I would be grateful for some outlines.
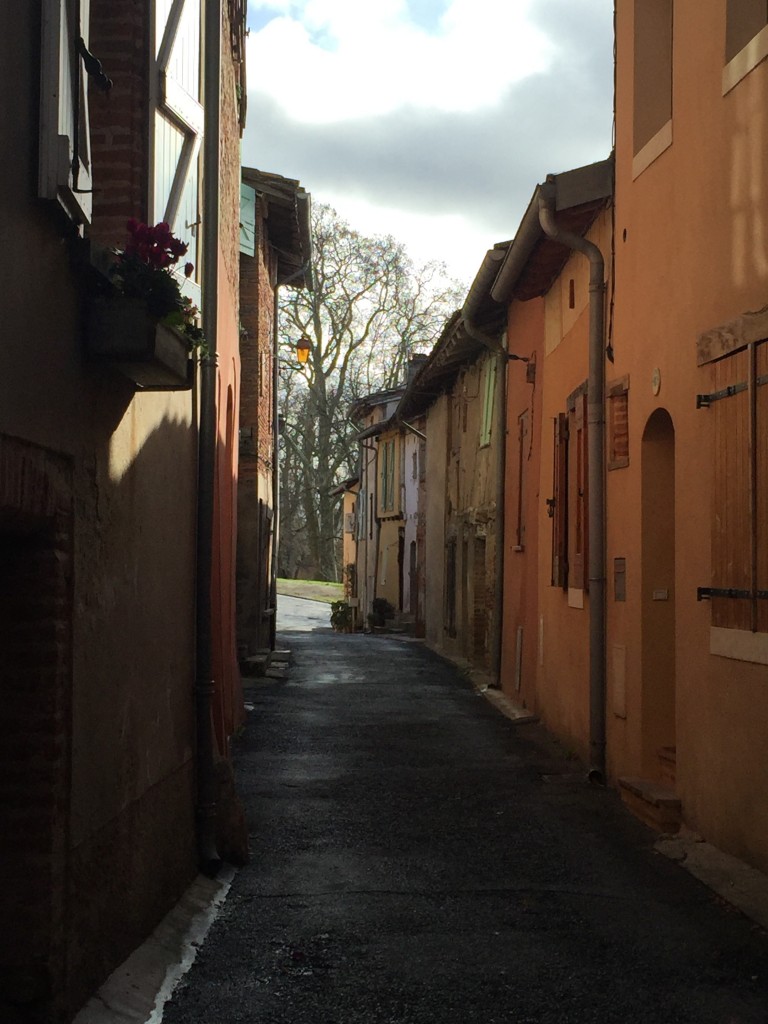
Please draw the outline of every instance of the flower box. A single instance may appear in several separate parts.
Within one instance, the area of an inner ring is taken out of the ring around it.
[[[91,296],[88,304],[86,326],[86,344],[89,357],[111,364],[143,390],[188,390],[193,386],[194,366],[187,338],[180,332],[159,322],[148,313],[143,300],[118,294]]]

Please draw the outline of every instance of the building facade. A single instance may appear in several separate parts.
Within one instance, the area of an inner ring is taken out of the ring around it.
[[[24,114],[4,123],[4,142],[16,156],[1,171],[6,237],[2,265],[7,294],[0,410],[0,592],[4,622],[0,650],[7,701],[3,730],[2,856],[6,882],[1,900],[0,1013],[4,1020],[67,1021],[113,968],[150,933],[197,872],[201,772],[196,689],[199,410],[198,366],[177,334],[141,317],[129,321],[103,268],[111,250],[124,246],[129,217],[150,225],[163,220],[185,244],[193,272],[178,283],[195,302],[207,302],[201,275],[207,210],[199,208],[201,156],[210,104],[203,103],[201,53],[204,15],[197,0],[182,4],[35,0],[4,16],[0,77]],[[235,100],[242,69],[243,10],[236,2],[221,5],[217,28],[207,39],[209,54],[220,49],[221,121],[226,137],[220,146],[220,285],[203,318],[214,316],[223,360],[220,393],[237,402],[237,257],[228,240],[237,232],[238,142],[242,111]],[[225,755],[234,720],[237,680],[227,595],[231,592],[229,495],[235,470],[226,441],[226,401],[218,405],[220,511],[209,624],[216,661],[216,688],[207,710],[215,716],[218,750]]]
[[[275,648],[278,498],[278,452],[277,375],[278,371],[277,326],[278,290],[281,286],[311,288],[310,197],[297,181],[250,168],[242,169],[240,260],[240,351],[242,374],[239,431],[237,590],[237,622],[238,652],[241,660]]]

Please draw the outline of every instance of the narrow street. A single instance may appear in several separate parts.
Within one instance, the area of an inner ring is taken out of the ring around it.
[[[236,755],[237,780],[249,821],[252,862],[241,870],[192,968],[165,1009],[165,1024],[432,1024],[652,1024],[744,1024],[768,1021],[768,946],[764,933],[675,864],[653,851],[654,835],[627,814],[615,793],[586,784],[579,764],[554,747],[538,723],[513,723],[473,690],[462,675],[416,641],[388,636],[338,635],[322,628],[309,632],[285,631],[278,644],[293,652],[288,678],[256,681],[248,690],[249,723]]]

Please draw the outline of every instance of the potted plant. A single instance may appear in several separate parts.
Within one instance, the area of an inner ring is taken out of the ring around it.
[[[387,599],[381,597],[373,598],[372,605],[372,612],[368,617],[373,628],[384,628],[387,620],[393,618],[395,613],[395,609]]]
[[[351,632],[353,624],[353,610],[349,604],[343,600],[331,602],[331,614],[330,619],[332,628],[338,632]]]
[[[151,227],[132,218],[127,224],[128,238],[124,248],[112,250],[100,291],[91,297],[88,307],[86,333],[89,354],[96,358],[110,361],[142,388],[157,390],[185,389],[192,386],[192,353],[204,349],[204,336],[199,324],[199,312],[189,297],[182,294],[182,283],[194,270],[193,264],[186,263],[180,273],[178,265],[189,247],[173,235],[167,223],[162,222]]]

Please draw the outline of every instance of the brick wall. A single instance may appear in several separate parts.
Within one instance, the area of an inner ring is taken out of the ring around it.
[[[241,342],[241,393],[240,426],[245,438],[243,466],[253,477],[271,473],[273,454],[272,431],[273,410],[275,258],[270,249],[268,240],[265,203],[261,200],[257,203],[255,256],[240,255],[241,305],[241,321],[244,332]]]
[[[244,254],[240,256],[241,378],[240,428],[241,434],[238,499],[238,570],[237,593],[238,645],[243,656],[271,646],[273,622],[264,612],[270,607],[271,547],[273,528],[273,499],[271,481],[273,458],[273,411],[275,258],[271,251],[267,232],[266,203],[258,199],[256,208],[255,253],[253,257]]]
[[[222,75],[220,105],[220,156],[221,164],[219,178],[220,212],[220,225],[219,234],[224,266],[230,289],[231,302],[237,310],[239,298],[240,185],[240,132],[238,94],[238,87],[240,80],[240,63],[232,45],[233,32],[230,21],[232,4],[223,4],[222,59]]]
[[[0,677],[4,709],[0,725],[0,861],[3,865],[3,885],[0,897],[0,1019],[14,1019],[13,1013],[26,1013],[25,1020],[57,1020],[56,1000],[64,990],[65,909],[72,642],[72,508],[70,468],[65,459],[20,441],[0,436],[0,645]]]
[[[107,247],[119,246],[125,239],[127,218],[134,216],[141,220],[147,220],[148,172],[147,146],[148,132],[148,86],[149,4],[138,4],[130,0],[91,3],[91,50],[102,62],[105,72],[113,81],[113,88],[106,94],[94,89],[89,90],[89,99],[94,187],[92,239],[96,244]]]

